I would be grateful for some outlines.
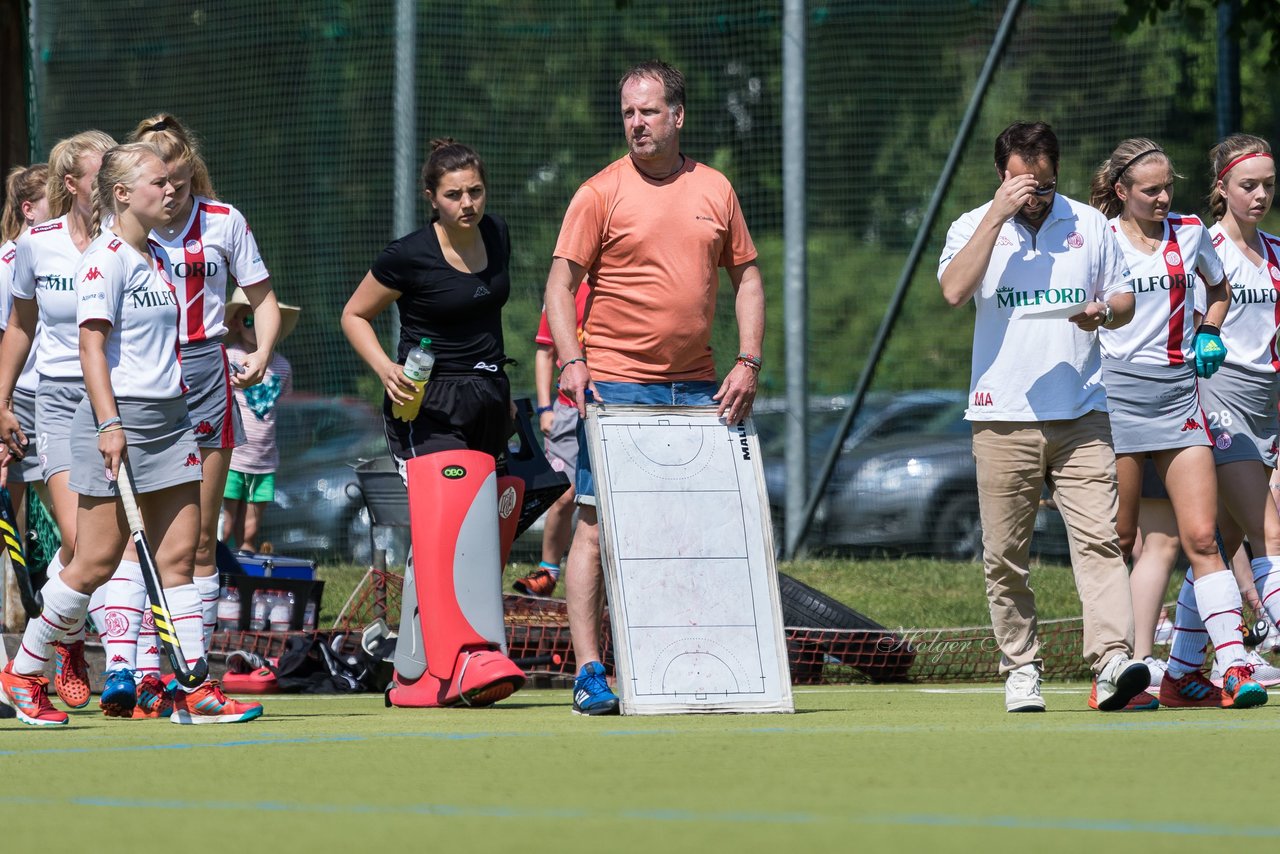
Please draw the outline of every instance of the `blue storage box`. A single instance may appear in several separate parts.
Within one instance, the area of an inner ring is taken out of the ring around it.
[[[272,554],[257,554],[251,555],[235,554],[234,557],[246,573],[251,576],[306,580],[315,580],[315,561]]]

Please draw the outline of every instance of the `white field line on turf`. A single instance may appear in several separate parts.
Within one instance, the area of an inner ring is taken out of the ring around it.
[[[949,688],[903,685],[899,686],[830,686],[794,688],[792,693],[808,695],[857,693],[864,694],[898,694],[907,693],[930,694],[997,694],[1004,690],[1002,685],[980,685]],[[371,692],[346,694],[228,694],[235,697],[261,702],[266,706],[281,702],[314,701],[383,701],[383,695]],[[1089,682],[1059,685],[1042,685],[1041,693],[1073,694],[1089,688]],[[520,693],[520,697],[546,696],[559,693],[568,695],[569,689],[526,689]]]

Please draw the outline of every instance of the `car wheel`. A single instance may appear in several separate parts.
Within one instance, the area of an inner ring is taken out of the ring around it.
[[[976,562],[982,559],[983,550],[981,521],[976,496],[953,496],[946,500],[937,514],[933,546],[933,552],[938,556],[951,559]]]

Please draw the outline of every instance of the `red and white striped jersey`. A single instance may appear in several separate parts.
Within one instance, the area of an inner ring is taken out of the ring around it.
[[[0,330],[7,330],[13,304],[12,287],[15,272],[17,252],[15,241],[8,241],[0,245]],[[35,361],[37,349],[36,343],[33,338],[32,346],[15,388],[34,393],[38,384],[38,376],[35,369]]]
[[[222,336],[226,333],[225,306],[231,279],[243,289],[266,281],[270,275],[263,262],[256,242],[243,215],[230,204],[195,195],[190,219],[169,238],[154,230],[150,236],[167,255],[169,275],[178,294],[180,343],[184,345]]]
[[[82,254],[72,240],[68,218],[64,216],[33,227],[18,238],[12,293],[14,298],[35,299],[38,307],[39,321],[36,339],[36,368],[41,377],[61,379],[82,379],[79,351],[79,330],[76,320],[75,274]]]
[[[1119,329],[1099,329],[1102,354],[1108,358],[1150,365],[1175,366],[1194,362],[1194,316],[1197,292],[1223,280],[1223,264],[1213,249],[1209,232],[1198,217],[1170,214],[1164,224],[1164,236],[1156,252],[1148,254],[1135,247],[1120,227],[1118,218],[1110,220],[1110,225],[1124,254],[1131,276],[1128,284],[1135,297],[1135,313],[1132,321]]]
[[[1220,224],[1215,224],[1210,230],[1214,247],[1222,260],[1224,269],[1232,287],[1232,300],[1222,331],[1222,338],[1227,350],[1227,362],[1253,371],[1273,373],[1280,372],[1280,354],[1277,350],[1276,336],[1280,326],[1280,238],[1260,231],[1264,262],[1256,267],[1223,230]]]

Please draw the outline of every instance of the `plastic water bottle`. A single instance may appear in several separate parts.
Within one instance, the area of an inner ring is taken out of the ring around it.
[[[262,589],[254,590],[251,602],[251,611],[250,630],[255,631],[264,631],[268,624],[270,607],[268,597],[268,591]]]
[[[426,383],[429,378],[435,362],[435,357],[429,348],[432,339],[422,338],[418,346],[412,349],[407,356],[403,370],[404,376],[414,383],[416,390],[412,398],[406,404],[392,404],[392,415],[402,421],[413,421],[419,413]]]
[[[219,631],[234,631],[239,629],[240,601],[238,589],[234,587],[224,587],[217,608],[217,627]]]
[[[287,632],[290,628],[292,614],[295,601],[295,594],[291,591],[286,593],[282,591],[274,591],[275,595],[270,612],[270,626],[272,632]]]

